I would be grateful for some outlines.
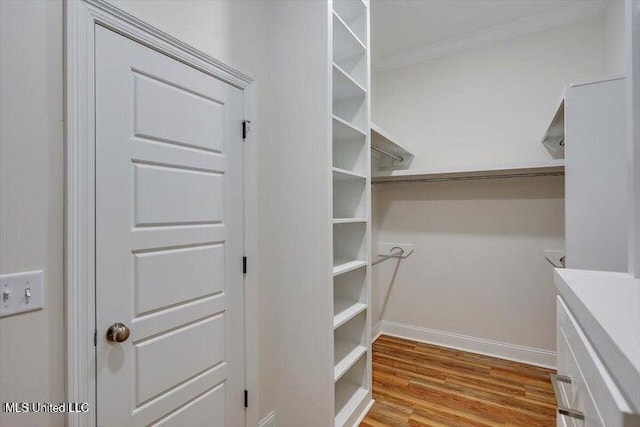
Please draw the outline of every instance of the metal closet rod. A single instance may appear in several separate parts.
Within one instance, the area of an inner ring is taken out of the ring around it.
[[[497,179],[520,178],[525,178],[549,176],[563,176],[565,172],[550,172],[544,173],[525,173],[519,174],[497,175],[478,175],[462,177],[440,178],[412,178],[388,180],[374,181],[371,183],[375,185],[382,184],[387,184],[416,183],[434,183],[456,181],[482,180],[485,179]]]
[[[371,148],[372,150],[391,158],[395,160],[400,162],[404,162],[404,158],[403,157],[389,152],[380,148],[376,147],[372,145]]]

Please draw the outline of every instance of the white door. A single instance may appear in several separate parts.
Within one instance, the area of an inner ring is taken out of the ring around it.
[[[244,417],[243,230],[242,133],[243,91],[105,28],[97,27],[95,34],[96,144],[96,319],[97,420],[99,426],[143,426],[236,427],[245,425]],[[109,328],[119,322],[131,331],[127,340],[125,328]]]

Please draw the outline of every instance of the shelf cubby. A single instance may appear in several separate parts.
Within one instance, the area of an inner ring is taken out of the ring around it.
[[[357,363],[367,350],[366,341],[366,317],[365,313],[361,313],[344,323],[335,330],[334,349],[334,381],[339,381],[350,368]]]
[[[333,114],[339,117],[356,128],[361,129],[365,129],[367,125],[366,120],[366,113],[367,105],[365,96],[358,96],[354,97],[333,98]]]
[[[339,260],[359,260],[366,261],[366,223],[343,223],[341,224],[334,224],[333,229],[333,249],[334,259]]]
[[[334,300],[345,301],[355,303],[366,303],[366,269],[357,269],[334,278]]]
[[[335,12],[362,44],[366,46],[367,32],[367,24],[366,15],[367,17],[366,5],[360,0],[333,0],[333,7]]]
[[[356,218],[360,218],[367,217],[366,196],[366,179],[357,175],[351,175],[346,173],[341,170],[337,171],[334,168],[333,193],[333,219]]]
[[[338,14],[334,10],[333,17],[333,61],[343,70],[363,87],[366,87],[367,77],[368,72],[367,67],[367,49],[366,47]]]
[[[355,344],[348,342],[342,342],[337,340],[336,338],[334,350],[335,352],[334,357],[337,362],[334,368],[334,381],[337,381],[366,353],[367,347],[361,344]]]
[[[334,278],[334,328],[338,328],[342,325],[361,313],[367,308],[366,291],[366,269],[353,269],[345,273]],[[344,341],[346,339],[351,342],[357,341],[361,345],[367,344],[363,338],[365,323],[365,316],[359,316],[360,320],[356,329],[344,327],[340,329],[341,335],[336,334],[336,340],[340,339]]]
[[[352,127],[345,122],[335,116],[333,119],[333,166],[342,169],[362,174],[366,173],[368,151],[366,148],[366,134]]]
[[[369,394],[367,376],[367,366],[366,357],[362,357],[336,382],[335,389],[335,425],[338,427],[343,427],[348,420]]]
[[[351,99],[355,98],[364,101],[366,94],[366,90],[344,70],[338,65],[334,63],[333,68],[333,97],[334,101],[339,100]]]

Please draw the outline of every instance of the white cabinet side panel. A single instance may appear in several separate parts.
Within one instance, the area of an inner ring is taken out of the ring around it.
[[[627,217],[628,211],[626,157],[625,90],[624,78],[603,82],[573,87],[568,90],[566,110],[566,246],[567,268],[627,272]]]

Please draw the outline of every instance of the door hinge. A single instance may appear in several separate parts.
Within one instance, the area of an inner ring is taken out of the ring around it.
[[[243,256],[243,261],[242,259],[243,267],[243,274],[246,274],[247,272],[247,257],[245,256]]]
[[[94,343],[94,347],[97,346],[97,330],[94,330],[94,340],[93,338]]]
[[[248,408],[248,390],[245,389],[244,392],[244,408]]]
[[[251,122],[248,120],[243,120],[242,123],[242,137],[243,141],[246,140],[248,133],[250,129],[250,126],[249,126]]]

